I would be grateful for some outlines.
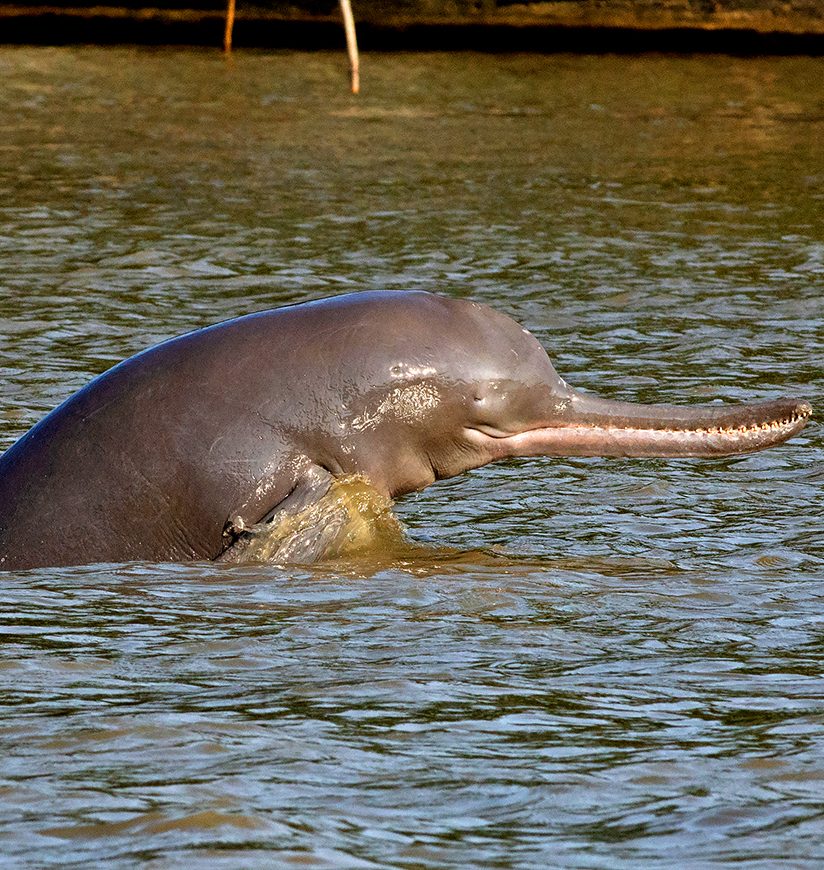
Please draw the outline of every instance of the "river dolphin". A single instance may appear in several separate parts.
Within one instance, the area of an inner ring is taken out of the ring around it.
[[[11,569],[138,560],[178,561],[226,559],[251,528],[323,496],[335,479],[357,474],[390,499],[497,460],[538,456],[710,457],[749,452],[775,445],[801,431],[812,411],[805,400],[788,398],[753,404],[697,406],[645,405],[606,400],[573,389],[556,372],[541,344],[514,320],[483,305],[417,291],[356,293],[247,315],[165,341],[112,367],[56,408],[0,457],[0,569]]]

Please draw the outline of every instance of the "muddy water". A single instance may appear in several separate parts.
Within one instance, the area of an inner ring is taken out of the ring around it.
[[[0,853],[10,866],[611,867],[819,865],[824,858],[824,454],[818,423],[773,452],[726,460],[530,460],[486,468],[404,500],[396,509],[420,549],[404,560],[377,560],[368,569],[136,564],[4,574],[0,586]],[[569,382],[633,401],[704,401],[801,395],[823,405],[824,173],[820,61],[804,59],[368,56],[360,100],[346,95],[344,61],[333,55],[239,54],[231,66],[209,52],[5,48],[0,57],[0,443],[4,448],[64,397],[120,358],[170,335],[240,313],[348,290],[421,288],[488,301],[520,319],[542,339]]]

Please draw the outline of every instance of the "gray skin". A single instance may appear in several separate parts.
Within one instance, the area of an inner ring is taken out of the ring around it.
[[[322,496],[336,477],[362,474],[380,493],[393,498],[496,460],[526,456],[720,456],[759,450],[798,434],[812,412],[809,403],[795,398],[756,404],[681,407],[610,402],[574,390],[559,377],[537,339],[513,320],[480,304],[412,291],[358,293],[246,316],[168,340],[113,367],[59,406],[0,457],[0,569],[142,560],[167,561],[231,559],[243,543],[246,528]]]

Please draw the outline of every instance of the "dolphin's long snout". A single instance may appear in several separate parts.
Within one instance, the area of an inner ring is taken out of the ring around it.
[[[500,439],[500,455],[519,456],[549,455],[560,456],[697,457],[723,456],[757,451],[780,443],[801,431],[812,414],[811,404],[803,399],[788,398],[753,404],[689,406],[636,404],[609,400],[575,390],[563,407],[535,428]]]

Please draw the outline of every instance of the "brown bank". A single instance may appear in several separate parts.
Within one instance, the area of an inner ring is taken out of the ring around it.
[[[353,4],[360,46],[367,50],[430,49],[472,49],[488,51],[599,52],[674,51],[726,52],[740,54],[821,54],[824,43],[824,2],[817,0],[564,0],[557,2],[508,3],[503,0],[417,0],[380,0]],[[79,42],[222,45],[226,9],[225,0],[167,0],[147,5],[136,0],[118,5],[101,5],[90,0],[72,0],[62,3],[20,3],[0,5],[0,24],[4,41],[55,44]],[[235,47],[338,48],[344,44],[337,0],[262,3],[237,0],[234,39]]]

